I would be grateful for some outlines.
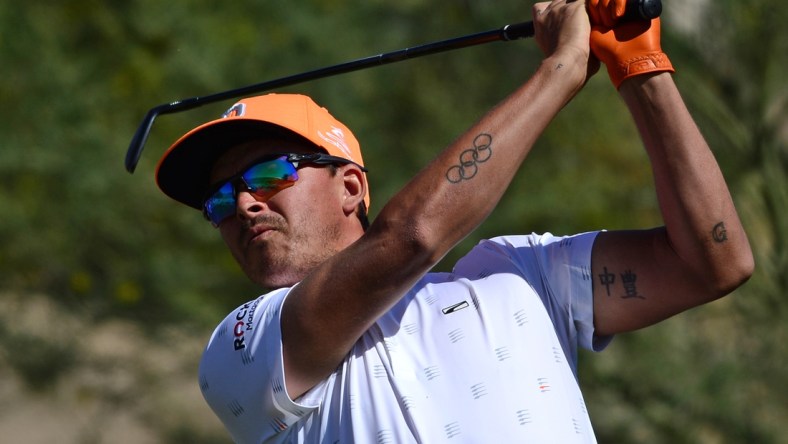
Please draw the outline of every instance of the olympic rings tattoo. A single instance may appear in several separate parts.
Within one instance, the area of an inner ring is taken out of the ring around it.
[[[462,152],[459,158],[460,164],[451,167],[447,170],[446,175],[447,180],[451,183],[456,183],[473,178],[478,172],[479,164],[486,162],[492,156],[492,147],[491,149],[492,138],[489,134],[481,133],[474,138],[473,143],[473,147]]]

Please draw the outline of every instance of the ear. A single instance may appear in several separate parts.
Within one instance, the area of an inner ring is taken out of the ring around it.
[[[344,186],[343,203],[343,210],[346,215],[354,214],[360,204],[363,200],[366,193],[366,184],[362,172],[357,165],[349,164],[341,167],[341,172],[343,179]]]

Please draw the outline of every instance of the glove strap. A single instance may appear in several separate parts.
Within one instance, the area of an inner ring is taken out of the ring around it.
[[[662,52],[657,52],[638,56],[624,61],[619,61],[614,70],[608,65],[608,73],[614,85],[619,88],[622,82],[628,78],[648,73],[663,72],[676,72],[666,54]]]

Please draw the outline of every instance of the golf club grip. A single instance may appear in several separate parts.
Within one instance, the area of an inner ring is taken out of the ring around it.
[[[621,21],[646,20],[651,20],[660,16],[662,11],[662,5],[661,0],[627,0],[624,16],[622,17]]]
[[[662,11],[662,5],[661,0],[627,0],[624,17],[622,15],[621,21],[650,20],[659,17]],[[508,41],[524,38],[534,37],[534,25],[532,21],[519,23],[506,25],[501,30],[501,40]]]

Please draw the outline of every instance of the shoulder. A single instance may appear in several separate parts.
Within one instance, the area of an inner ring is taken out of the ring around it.
[[[262,329],[273,320],[278,321],[282,303],[292,288],[282,288],[270,292],[248,301],[231,310],[215,329],[208,342],[206,352],[222,349],[233,351],[240,351],[246,347],[248,333]]]
[[[526,235],[512,235],[500,236],[480,241],[472,250],[457,263],[457,269],[461,270],[468,266],[499,265],[503,262],[510,262],[522,264],[534,263],[543,263],[545,259],[556,256],[573,256],[580,255],[590,261],[590,253],[598,231],[564,236],[557,236],[547,232],[541,234],[533,233]]]

